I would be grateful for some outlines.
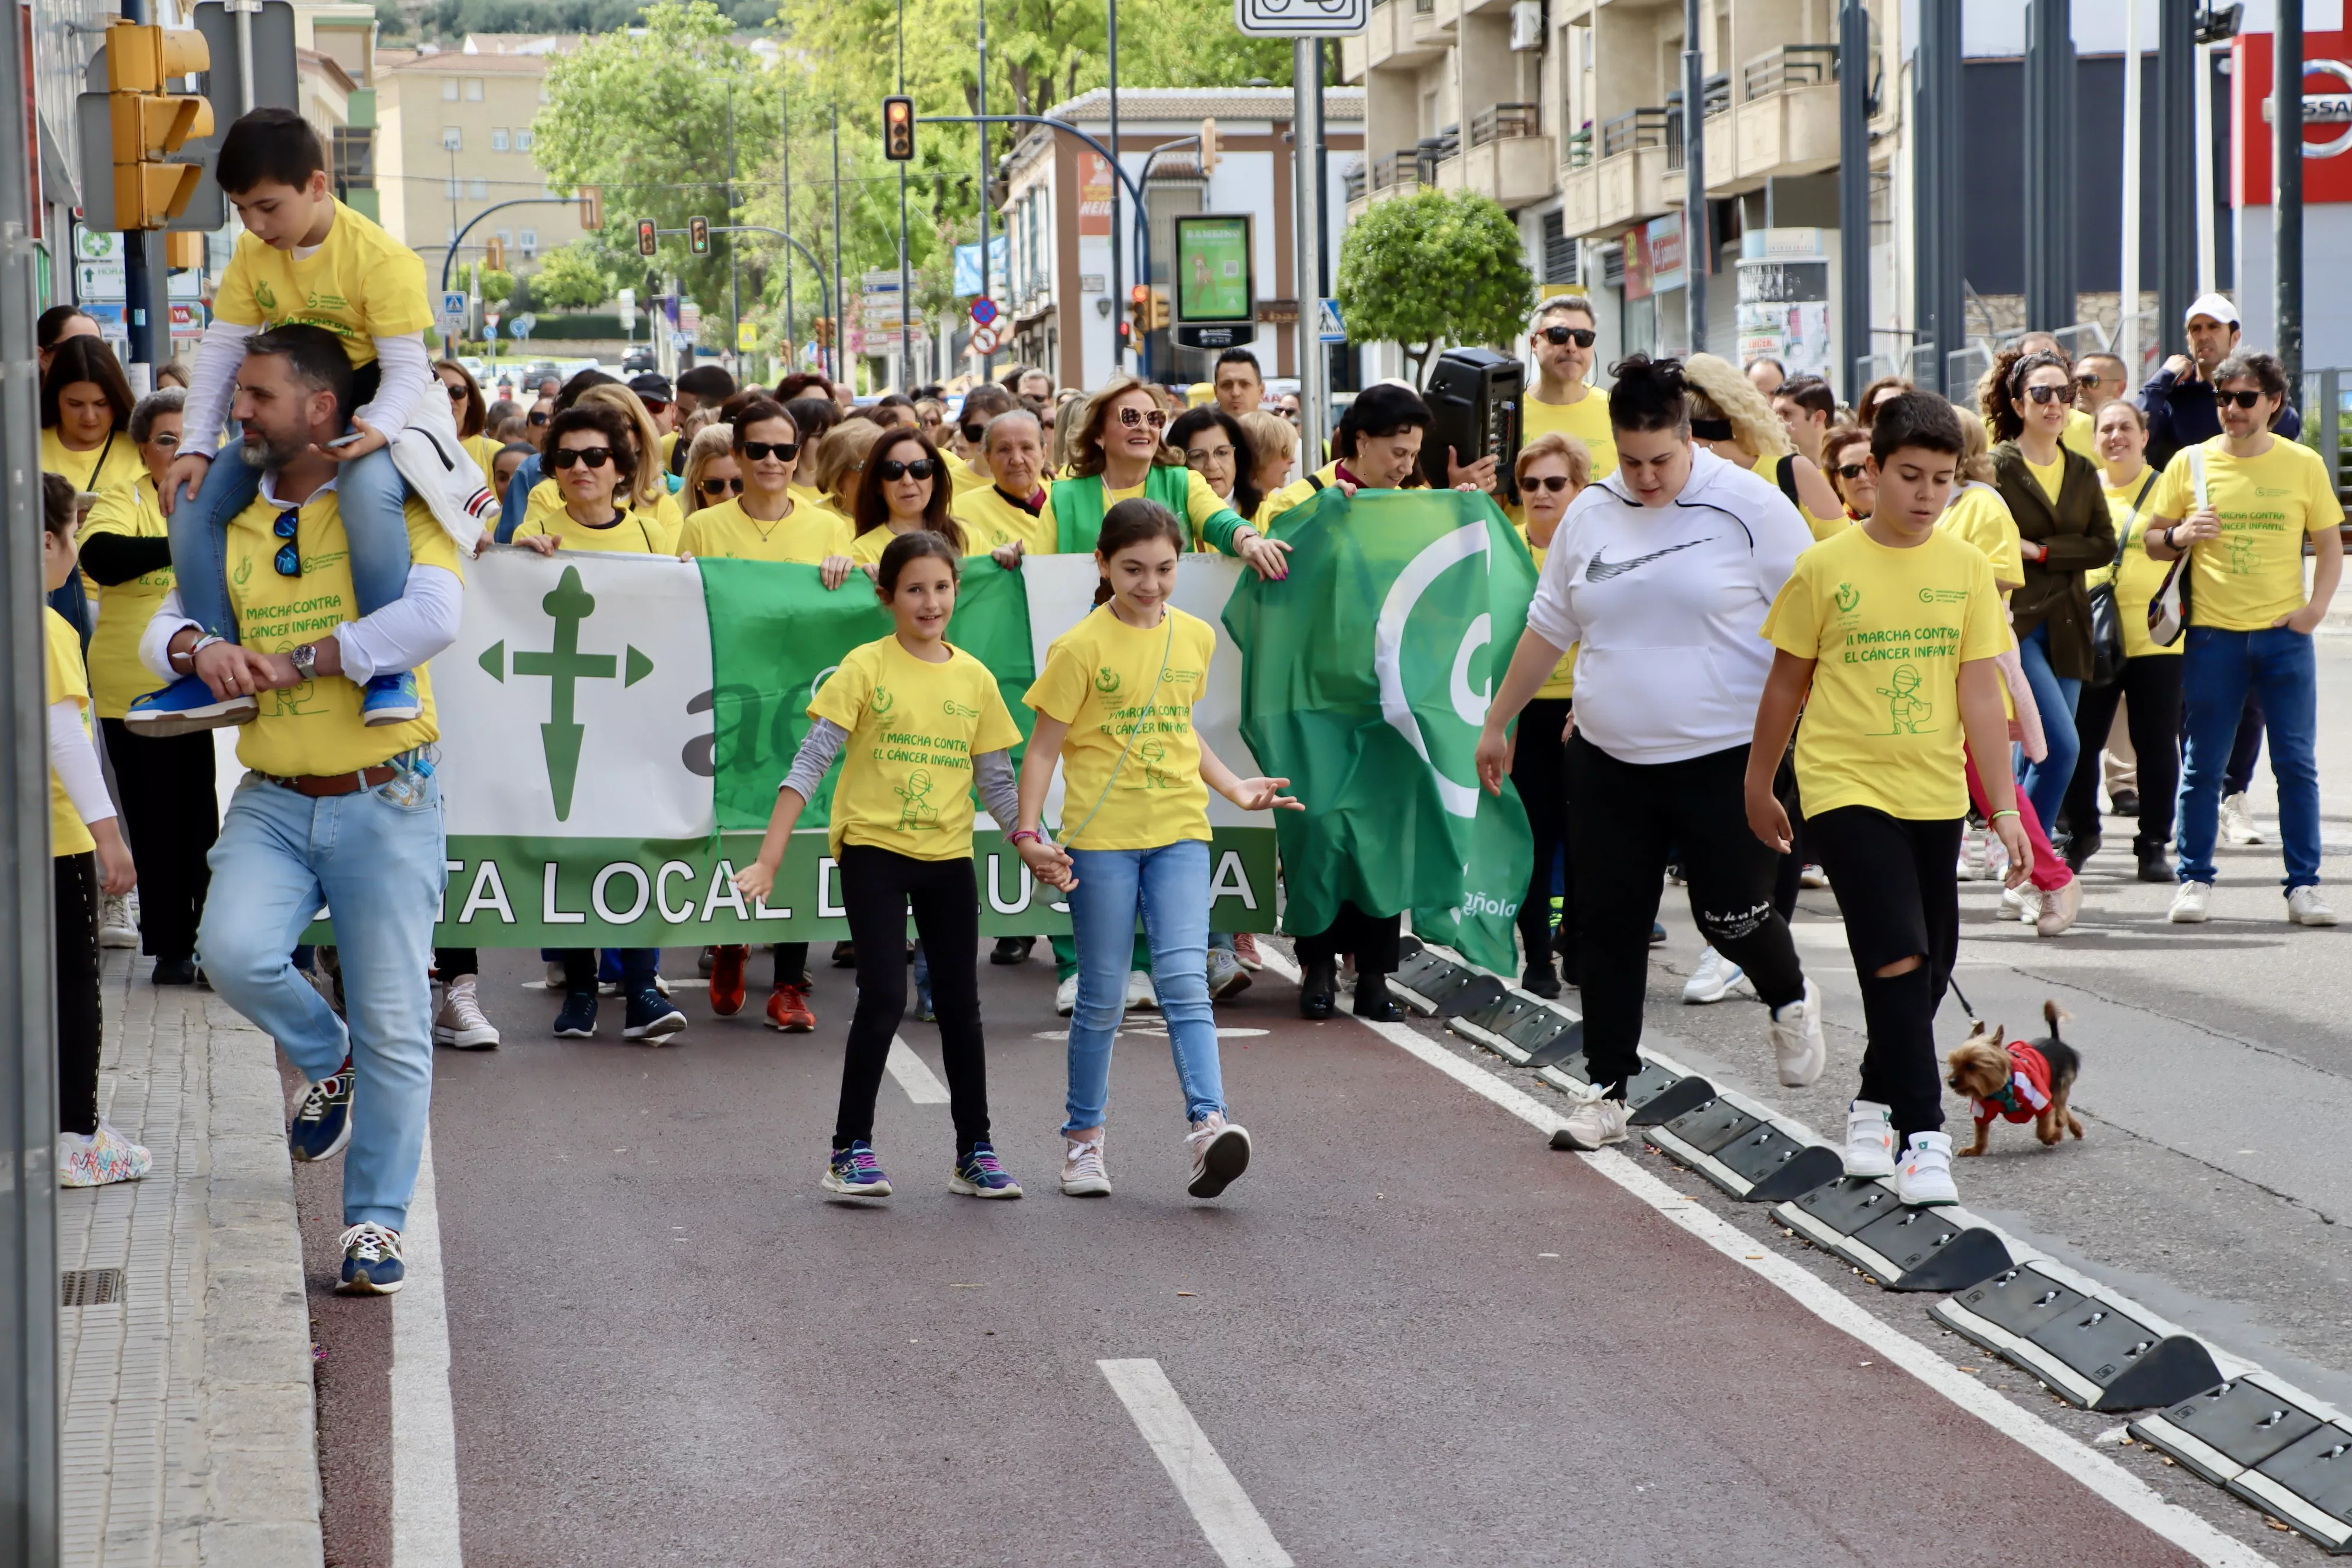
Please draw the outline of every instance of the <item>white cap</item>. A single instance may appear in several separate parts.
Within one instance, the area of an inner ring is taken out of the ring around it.
[[[2208,317],[2216,321],[2235,328],[2241,325],[2236,306],[2225,296],[2216,291],[2201,295],[2189,307],[2184,319],[2184,328],[2200,316]]]

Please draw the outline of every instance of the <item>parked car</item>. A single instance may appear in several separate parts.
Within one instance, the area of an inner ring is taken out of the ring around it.
[[[652,346],[631,349],[621,361],[621,370],[625,376],[654,372],[657,369],[657,357]]]

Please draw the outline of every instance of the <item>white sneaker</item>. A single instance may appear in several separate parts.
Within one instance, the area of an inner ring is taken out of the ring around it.
[[[2167,919],[2173,923],[2205,923],[2208,920],[2212,884],[2200,881],[2186,881],[2181,883],[2168,910]]]
[[[1223,1113],[1213,1111],[1192,1123],[1184,1142],[1192,1156],[1192,1176],[1186,1190],[1194,1198],[1214,1198],[1246,1170],[1252,1152],[1251,1138],[1244,1128],[1228,1121]]]
[[[1858,1177],[1883,1177],[1895,1173],[1895,1137],[1891,1123],[1891,1107],[1882,1103],[1858,1100],[1851,1101],[1843,1162],[1847,1175]]]
[[[1990,879],[1990,853],[1987,845],[1993,837],[1987,827],[1970,827],[1964,832],[1961,854],[1957,868],[1957,879],[1962,881],[1978,881]]]
[[[1776,1058],[1780,1082],[1785,1087],[1809,1087],[1818,1079],[1826,1066],[1826,1046],[1821,1014],[1821,994],[1811,976],[1806,978],[1803,998],[1772,1010],[1768,1032]]]
[[[1159,1003],[1151,975],[1146,971],[1130,971],[1128,982],[1125,1004],[1128,1009],[1158,1010]]]
[[[1706,1005],[1722,1001],[1745,982],[1744,970],[1710,946],[1703,948],[1701,959],[1683,988],[1682,999],[1685,1005]]]
[[[2307,885],[2293,889],[2287,896],[2288,918],[2291,923],[2305,926],[2333,926],[2338,923],[2337,916],[2317,886]]]
[[[152,1156],[147,1149],[133,1142],[101,1119],[94,1133],[87,1136],[60,1131],[58,1137],[58,1184],[67,1187],[89,1187],[140,1179],[152,1169]]]
[[[2078,875],[2058,889],[2043,896],[2035,927],[2039,936],[2048,938],[2060,936],[2073,926],[2080,911],[2084,886]]]
[[[550,960],[545,962],[543,977],[545,989],[560,994],[565,993],[568,989],[566,967],[562,960]]]
[[[2021,923],[2037,928],[2045,901],[2045,895],[2029,882],[2020,889],[2018,917]]]
[[[1631,1110],[1625,1100],[1605,1098],[1600,1086],[1590,1086],[1577,1092],[1576,1102],[1566,1120],[1564,1130],[1570,1146],[1580,1152],[1596,1152],[1608,1144],[1626,1142]]]
[[[446,988],[446,994],[434,1019],[433,1030],[435,1044],[463,1049],[493,1049],[500,1044],[500,1034],[481,1011],[477,994],[477,977],[467,975],[453,980]]]
[[[1948,1135],[1940,1131],[1914,1133],[1895,1174],[1895,1188],[1899,1202],[1908,1206],[1951,1205],[1958,1201],[1951,1170],[1952,1143]]]
[[[1057,986],[1055,999],[1056,1013],[1061,1016],[1069,1017],[1074,1014],[1078,990],[1078,977],[1074,974],[1061,982]]]
[[[136,948],[140,942],[140,933],[132,908],[131,894],[103,896],[100,923],[100,944],[105,948]]]
[[[2246,794],[2241,792],[2224,797],[2221,804],[2219,818],[2220,836],[2225,842],[2240,846],[2261,845],[2264,840],[2252,816]]]
[[[1104,1158],[1104,1141],[1101,1132],[1084,1141],[1066,1141],[1066,1157],[1060,1179],[1061,1191],[1066,1195],[1108,1195],[1112,1190]]]
[[[1829,885],[1829,879],[1824,869],[1817,864],[1808,863],[1801,868],[1800,881],[1802,888],[1812,889],[1826,889]]]
[[[2000,905],[2002,919],[2015,920],[2023,907],[2025,899],[2035,891],[2028,882],[2016,888],[2004,888],[2000,896]]]
[[[1222,1001],[1239,994],[1252,984],[1251,977],[1234,952],[1212,947],[1208,952],[1206,962],[1208,989],[1212,1001]]]

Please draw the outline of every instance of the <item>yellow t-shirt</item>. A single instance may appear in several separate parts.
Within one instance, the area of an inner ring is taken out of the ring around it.
[[[878,563],[883,552],[897,535],[893,530],[887,524],[852,536],[846,551],[853,562],[861,566],[871,566]],[[983,542],[968,531],[965,544],[967,553],[979,553],[986,547]]]
[[[1198,472],[1188,469],[1186,516],[1195,551],[1205,548],[1204,524],[1220,512],[1230,510],[1227,503],[1217,496],[1204,477]],[[1124,489],[1113,489],[1105,485],[1105,510],[1122,501],[1145,496],[1149,482]]]
[[[1570,700],[1573,695],[1573,675],[1578,648],[1571,646],[1535,696],[1538,699]],[[1522,539],[1526,542],[1539,575],[1545,561],[1546,549],[1535,546],[1528,537],[1525,522],[1522,517],[1513,521]]]
[[[461,443],[474,458],[483,476],[485,482],[495,485],[494,459],[502,444],[488,434],[463,438]]]
[[[814,565],[832,555],[846,554],[851,542],[847,524],[836,512],[796,500],[785,518],[765,523],[748,515],[736,498],[688,513],[678,542],[679,549],[694,555],[745,559]]]
[[[1851,525],[1851,520],[1841,511],[1836,516],[1825,517],[1812,513],[1800,502],[1792,501],[1817,543],[1843,531]],[[1789,451],[1768,460],[1760,457],[1747,465],[1750,470],[1771,483],[1786,496],[1788,492],[1783,487],[1783,479],[1799,455]]]
[[[1986,557],[1957,536],[1935,531],[1916,548],[1888,548],[1857,527],[1802,552],[1765,621],[1761,634],[1777,648],[1817,662],[1794,756],[1805,811],[1816,817],[1843,805],[1867,805],[1901,819],[1935,820],[1961,817],[1969,805],[1957,689],[1961,663],[1992,658],[2008,647],[2009,632]]]
[[[819,507],[838,512],[828,493],[814,485],[788,484],[788,490],[797,504]]]
[[[232,521],[226,532],[226,560],[230,596],[244,646],[269,654],[317,640],[358,616],[337,494],[329,490],[299,506],[296,541],[303,572],[289,577],[276,571],[278,507],[260,497]],[[421,717],[402,724],[369,727],[362,721],[362,687],[342,677],[323,677],[290,689],[260,694],[258,715],[238,731],[237,757],[249,768],[272,775],[340,774],[369,767],[438,738],[429,671],[416,668]],[[422,500],[412,497],[404,507],[412,563],[464,576],[458,548]]]
[[[1058,544],[1057,524],[1048,500],[1043,500],[1034,514],[1016,504],[992,482],[976,489],[961,491],[953,498],[950,512],[967,529],[974,553],[1018,542],[1028,554],[1054,554]]]
[[[79,637],[72,626],[53,608],[44,607],[47,695],[44,702],[47,707],[70,699],[78,703],[86,733],[89,727],[89,694]],[[94,851],[95,841],[66,792],[53,765],[49,773],[51,788],[53,857],[59,858]]]
[[[2066,424],[2061,437],[2062,446],[2076,452],[2098,466],[2101,462],[2095,449],[2095,421],[2093,416],[2078,408],[2070,409]]]
[[[633,509],[618,515],[614,522],[593,526],[583,524],[561,508],[546,512],[534,508],[511,537],[516,541],[537,534],[556,537],[559,548],[592,552],[671,554],[676,552],[660,523],[649,513]]]
[[[2324,460],[2311,449],[2277,437],[2259,458],[2236,458],[2223,451],[2224,436],[2176,454],[2145,505],[2149,515],[2167,521],[2183,520],[2196,510],[2190,453],[2202,450],[2210,500],[2221,521],[2221,537],[2191,547],[2190,625],[2229,630],[2262,630],[2306,604],[2302,561],[2305,536],[2341,525],[2344,516]]]
[[[41,461],[44,471],[56,472],[73,483],[78,491],[100,493],[132,483],[147,475],[147,469],[127,431],[114,432],[111,441],[84,453],[68,450],[54,426],[41,431]]]
[[[631,506],[631,513],[648,521],[654,553],[676,553],[678,549],[686,515],[677,497],[665,490],[657,496],[650,510]],[[558,531],[552,520],[565,511],[555,480],[551,477],[541,479],[527,495],[526,525],[544,525],[528,528],[529,531],[553,532]],[[518,535],[527,529],[518,528]]]
[[[2021,534],[2000,493],[1993,487],[1979,482],[1967,482],[1956,492],[1937,524],[1938,530],[1959,536],[1977,547],[1991,563],[1996,582],[2022,585]]]
[[[941,453],[954,492],[958,496],[971,489],[993,487],[992,476],[978,471],[958,453],[942,448]]]
[[[1146,629],[1128,626],[1106,603],[1053,642],[1044,669],[1024,698],[1029,708],[1070,726],[1062,749],[1066,845],[1087,849],[1151,848],[1185,839],[1210,839],[1207,798],[1192,712],[1202,691],[1216,637],[1207,623],[1171,606],[1168,624]]]
[[[2062,489],[2064,471],[2063,455],[2047,465],[2035,464],[2029,459],[2021,459],[2026,467],[2054,509]]]
[[[1606,391],[1591,387],[1584,397],[1573,404],[1553,404],[1538,400],[1531,389],[1521,402],[1522,443],[1530,442],[1543,435],[1556,433],[1580,440],[1591,452],[1593,466],[1591,479],[1597,480],[1612,473],[1618,465]]]
[[[131,701],[163,684],[139,660],[138,646],[154,613],[175,583],[174,572],[168,565],[114,585],[93,588],[99,605],[98,620],[88,652],[89,680],[99,717],[122,719]],[[151,479],[143,478],[134,486],[109,490],[92,506],[79,536],[85,542],[96,534],[117,534],[133,538],[164,539],[168,529]]]
[[[1318,493],[1320,488],[1327,488],[1336,483],[1339,463],[1333,462],[1318,470],[1313,477],[1320,485],[1304,478],[1293,481],[1263,499],[1252,524],[1263,533],[1267,532],[1276,520],[1287,511],[1304,503]]]
[[[2180,640],[2168,647],[2154,643],[2147,632],[2147,608],[2172,567],[2169,562],[2157,562],[2146,552],[2143,541],[2153,514],[2144,501],[2135,514],[2134,503],[2146,486],[2147,502],[2155,499],[2158,477],[2144,471],[2123,487],[2102,483],[2121,548],[2120,569],[2114,563],[2098,568],[2086,574],[2089,586],[2112,583],[2126,658],[2179,655],[2184,647]]]
[[[317,325],[336,333],[354,367],[370,363],[377,357],[373,339],[420,332],[433,322],[421,258],[373,221],[337,200],[328,237],[305,259],[271,247],[248,232],[241,233],[215,294],[215,317],[235,325],[264,328],[296,323]]]
[[[661,464],[665,470],[672,469],[675,451],[681,437],[681,432],[675,430],[662,432],[660,440]]]
[[[927,862],[962,859],[971,855],[973,758],[1019,744],[1022,733],[1003,701],[994,675],[979,659],[950,645],[948,660],[933,664],[908,652],[894,635],[854,648],[816,690],[807,712],[849,731],[832,802],[829,843],[836,859],[847,844],[871,846]]]

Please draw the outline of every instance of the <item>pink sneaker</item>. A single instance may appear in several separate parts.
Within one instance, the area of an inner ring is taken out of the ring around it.
[[[1244,969],[1255,972],[1263,969],[1263,961],[1258,951],[1255,933],[1240,932],[1234,934],[1234,951],[1238,961]]]

